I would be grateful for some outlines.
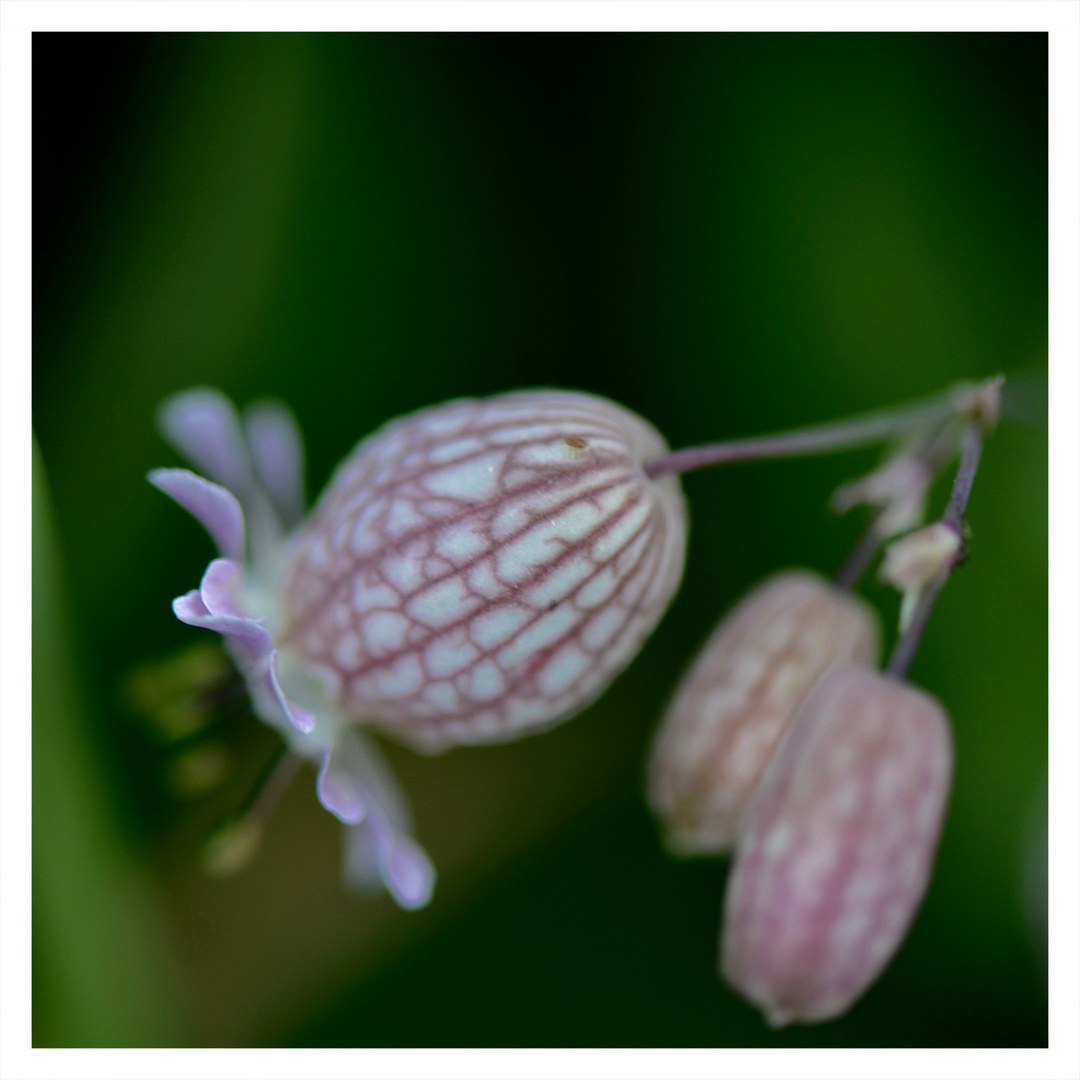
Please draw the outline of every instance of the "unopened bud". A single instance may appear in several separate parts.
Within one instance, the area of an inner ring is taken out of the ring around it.
[[[680,581],[686,545],[686,509],[677,476],[648,477],[641,466],[667,449],[653,426],[612,402],[585,394],[537,390],[481,400],[460,400],[392,422],[359,445],[341,467],[292,547],[283,578],[284,645],[323,677],[344,712],[428,752],[458,744],[503,741],[550,726],[586,706],[630,662],[665,610]]]
[[[830,505],[835,512],[843,513],[857,505],[866,504],[879,508],[880,512],[874,526],[879,537],[886,538],[915,527],[923,521],[927,497],[933,474],[926,464],[914,456],[902,454],[889,460],[866,476],[841,486],[831,498]]]
[[[685,676],[664,719],[651,755],[649,783],[650,802],[666,827],[669,846],[679,854],[719,853],[729,849],[735,837],[737,822],[761,774],[805,694],[828,667],[840,663],[874,665],[878,655],[879,635],[876,615],[866,604],[813,573],[791,570],[775,576],[753,590],[720,623]]]
[[[927,585],[937,577],[941,570],[952,563],[961,549],[962,541],[956,530],[941,520],[922,528],[915,530],[889,545],[886,550],[880,571],[880,578],[901,591]]]
[[[764,774],[740,828],[732,873],[727,886],[721,944],[721,970],[730,985],[763,1010],[772,1026],[828,1020],[845,1013],[879,975],[904,938],[929,882],[951,781],[952,741],[946,713],[935,699],[908,684],[860,667],[834,667],[820,680],[802,704],[788,734]]]
[[[880,579],[894,586],[903,594],[900,616],[900,633],[907,629],[919,598],[923,591],[942,571],[955,563],[964,543],[956,529],[940,520],[925,527],[912,531],[888,546],[879,573]]]

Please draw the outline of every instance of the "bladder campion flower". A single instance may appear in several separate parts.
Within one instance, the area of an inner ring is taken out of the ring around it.
[[[340,466],[310,518],[303,524],[302,443],[290,413],[269,403],[247,410],[242,426],[230,402],[215,390],[195,389],[166,401],[159,420],[166,437],[211,479],[180,469],[156,469],[148,478],[203,523],[219,549],[197,589],[173,601],[178,619],[220,633],[246,682],[256,715],[278,730],[294,753],[317,764],[319,801],[349,826],[345,875],[360,887],[380,879],[404,908],[426,904],[435,881],[431,862],[411,837],[407,808],[376,748],[358,725],[381,728],[417,749],[433,753],[456,744],[503,741],[551,726],[586,706],[634,656],[665,610],[681,579],[686,543],[686,509],[677,477],[648,478],[641,463],[666,451],[664,440],[646,421],[609,401],[591,395],[542,390],[448,403],[392,422],[361,443]],[[222,837],[211,860],[228,867],[258,832],[258,822]]]
[[[721,853],[734,843],[738,820],[761,774],[804,696],[822,673],[833,664],[848,662],[871,666],[877,662],[879,635],[877,615],[862,601],[809,571],[788,571],[777,574],[751,591],[718,625],[681,682],[658,733],[650,760],[649,795],[652,806],[665,825],[669,847],[679,854]]]
[[[721,940],[721,970],[731,985],[763,1010],[772,1026],[829,1019],[842,1015],[880,974],[906,935],[929,882],[951,783],[953,752],[949,722],[941,705],[927,694],[895,678],[855,666],[837,666],[825,674],[802,703],[785,738],[766,769],[740,826],[732,872],[727,886]]]

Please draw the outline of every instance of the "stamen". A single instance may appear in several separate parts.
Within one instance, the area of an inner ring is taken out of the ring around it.
[[[296,774],[303,760],[299,755],[284,746],[278,756],[274,761],[265,779],[256,790],[255,795],[245,816],[249,819],[264,825],[269,821]]]
[[[208,838],[204,845],[201,861],[205,870],[213,876],[228,876],[245,867],[256,853],[266,826],[298,771],[302,758],[283,745],[256,786],[245,811],[220,825]]]

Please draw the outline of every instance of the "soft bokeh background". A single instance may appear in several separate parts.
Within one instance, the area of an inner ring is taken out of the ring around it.
[[[604,393],[651,418],[675,446],[805,424],[928,393],[959,378],[1045,369],[1047,304],[1046,40],[1044,35],[126,36],[34,35],[34,420],[40,451],[34,527],[34,996],[37,1045],[336,1045],[1045,1046],[1045,870],[1047,471],[1045,431],[1036,423],[1005,423],[988,444],[970,506],[973,556],[942,597],[912,675],[947,704],[955,724],[958,774],[936,875],[910,937],[882,979],[842,1021],[774,1033],[716,977],[716,952],[725,862],[674,862],[664,854],[641,792],[647,742],[681,670],[722,611],[763,575],[790,564],[834,571],[861,526],[824,509],[833,487],[874,464],[873,452],[734,468],[686,478],[694,523],[684,588],[636,663],[584,715],[542,737],[428,759],[388,747],[440,876],[434,904],[416,915],[346,894],[339,884],[339,826],[316,802],[310,769],[290,789],[251,868],[225,881],[204,876],[195,856],[208,827],[240,803],[270,748],[254,722],[229,736],[235,771],[223,789],[196,801],[169,794],[169,750],[124,703],[129,673],[200,638],[170,615],[169,599],[195,585],[212,549],[197,524],[144,482],[148,468],[178,462],[153,430],[153,410],[167,393],[205,382],[244,402],[269,392],[292,404],[307,438],[312,493],[359,438],[390,417],[451,397],[546,384]],[[863,590],[893,625],[898,601],[871,580]]]

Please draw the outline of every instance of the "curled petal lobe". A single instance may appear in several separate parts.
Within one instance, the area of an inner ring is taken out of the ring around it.
[[[244,572],[239,564],[230,559],[215,559],[208,565],[198,591],[194,590],[173,601],[174,611],[179,619],[187,624],[215,631],[225,637],[234,657],[246,674],[257,668],[271,652],[272,637],[263,620],[245,616],[238,606],[236,597]]]
[[[185,457],[214,480],[228,488],[238,496],[243,496],[249,483],[250,469],[247,451],[234,405],[222,393],[202,386],[173,396],[164,402],[158,414],[159,427],[166,439]]]
[[[200,584],[200,595],[211,614],[246,618],[238,605],[237,597],[243,581],[243,568],[234,560],[222,558],[214,560],[209,564]]]
[[[239,608],[237,594],[242,584],[243,570],[236,562],[228,559],[213,560],[204,575],[200,588],[174,600],[173,609],[178,618],[187,624],[214,631],[222,635],[248,683],[256,709],[271,722],[280,720],[302,734],[308,734],[315,729],[315,715],[288,699],[278,677],[278,652],[273,647],[273,636],[262,618],[246,617]]]
[[[194,516],[208,532],[222,555],[230,559],[242,561],[244,556],[244,514],[237,499],[230,491],[185,469],[157,469],[148,474],[149,481]]]
[[[907,684],[866,669],[839,665],[826,673],[803,702],[784,741],[768,765],[740,827],[733,868],[727,887],[721,943],[721,969],[728,983],[763,1010],[772,1025],[829,1020],[846,1012],[883,970],[906,935],[929,881],[951,782],[952,744],[948,719],[937,700]]]
[[[208,607],[200,590],[192,590],[173,601],[173,610],[179,620],[189,625],[214,631],[224,636],[236,659],[246,671],[268,654],[272,644],[272,636],[267,628],[255,619],[227,614],[214,614]]]

